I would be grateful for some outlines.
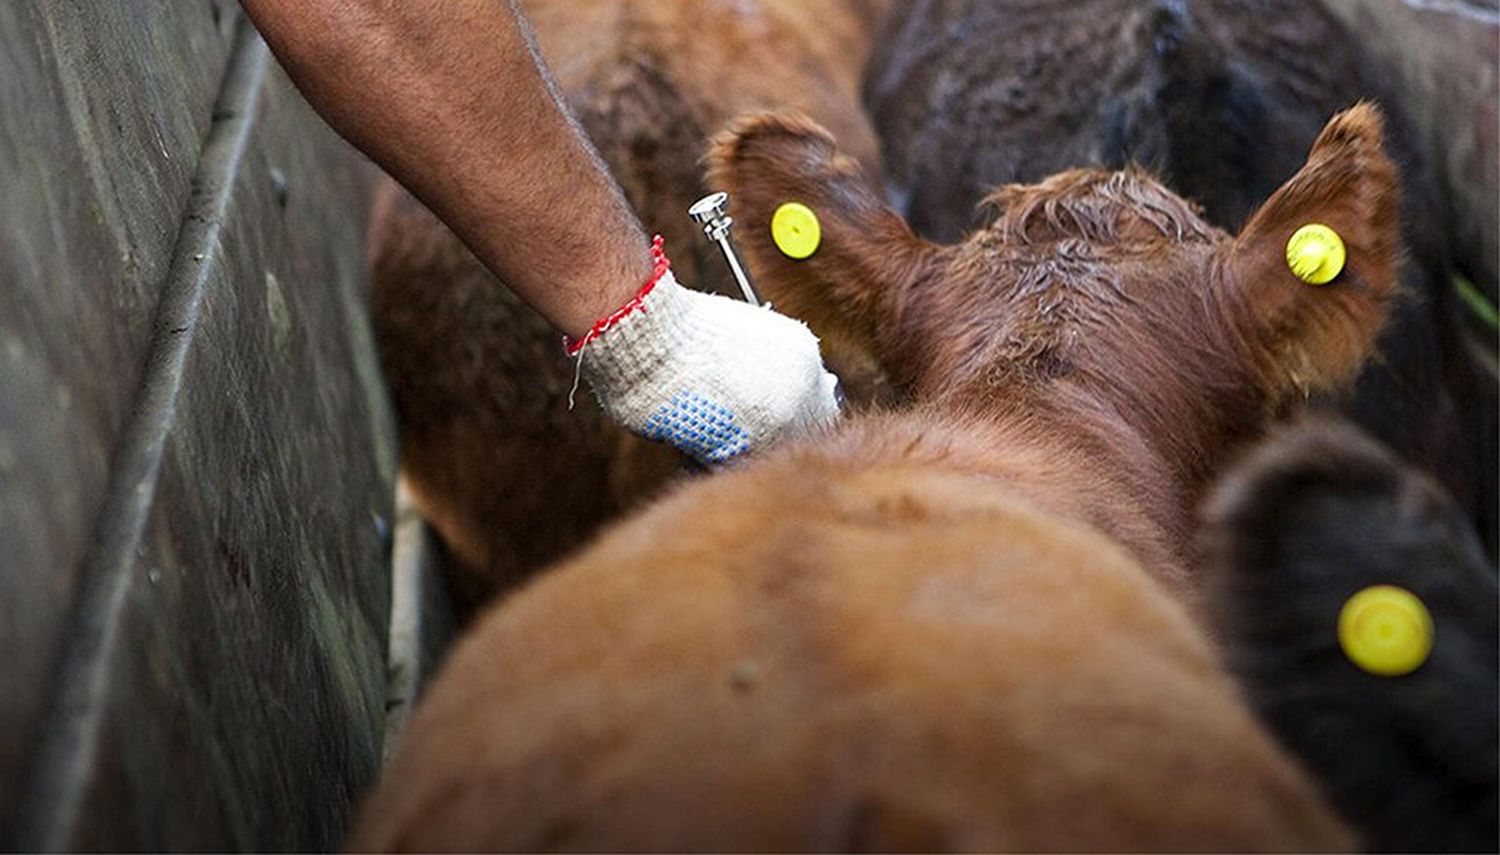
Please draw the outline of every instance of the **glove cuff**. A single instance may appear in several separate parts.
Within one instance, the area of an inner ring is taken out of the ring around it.
[[[625,305],[599,321],[580,340],[567,342],[570,355],[583,360],[582,368],[596,394],[618,406],[631,390],[649,387],[651,380],[675,358],[693,352],[694,330],[688,321],[689,297],[685,289],[677,283],[670,269],[670,262],[662,249],[662,239],[658,235],[653,242],[653,276]]]
[[[622,306],[610,314],[596,321],[584,335],[577,339],[565,335],[563,341],[568,356],[576,356],[579,352],[608,331],[618,325],[633,313],[642,310],[647,299],[657,287],[664,276],[670,276],[670,260],[666,255],[663,248],[663,238],[659,235],[654,235],[651,250],[653,269],[652,275],[640,289]]]

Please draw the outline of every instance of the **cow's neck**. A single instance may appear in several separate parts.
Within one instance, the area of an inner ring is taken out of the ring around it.
[[[945,425],[954,450],[950,458],[956,466],[1000,483],[1050,511],[1096,528],[1118,542],[1155,574],[1172,583],[1184,583],[1192,497],[1153,441],[1098,401],[1017,398],[1003,403],[992,401],[980,408],[955,403],[933,407],[920,418]]]

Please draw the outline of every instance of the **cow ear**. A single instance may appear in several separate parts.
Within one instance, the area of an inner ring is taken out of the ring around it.
[[[1279,429],[1229,472],[1210,494],[1197,535],[1197,565],[1205,591],[1204,617],[1251,703],[1285,746],[1305,761],[1326,792],[1373,849],[1398,852],[1442,837],[1452,849],[1494,847],[1494,823],[1476,812],[1438,808],[1445,799],[1415,800],[1413,792],[1439,793],[1463,780],[1495,779],[1497,590],[1494,568],[1470,523],[1431,480],[1346,423],[1310,421]],[[1418,597],[1434,628],[1433,646],[1418,670],[1403,676],[1373,677],[1351,661],[1340,642],[1341,613],[1352,595],[1369,587],[1395,585]],[[1416,733],[1441,734],[1418,760],[1405,743]],[[1335,746],[1326,737],[1331,731],[1350,735]],[[1401,774],[1370,775],[1370,768],[1397,769]]]
[[[1232,324],[1246,334],[1273,395],[1294,391],[1337,390],[1350,383],[1372,349],[1398,287],[1397,171],[1383,149],[1383,120],[1373,105],[1361,104],[1333,117],[1315,142],[1305,165],[1254,214],[1231,248],[1227,286],[1223,291]],[[1345,252],[1340,272],[1324,284],[1310,284],[1298,276],[1288,258],[1288,246],[1295,233],[1309,225],[1325,227],[1340,238]]]
[[[855,160],[839,152],[830,134],[808,118],[794,114],[760,114],[739,118],[713,141],[709,154],[709,186],[729,192],[736,245],[743,251],[763,297],[772,301],[777,309],[806,321],[820,337],[861,348],[883,361],[891,346],[880,342],[879,332],[896,326],[891,322],[904,292],[930,267],[937,248],[915,236],[904,221],[875,196]],[[782,220],[773,234],[773,220],[783,208]]]

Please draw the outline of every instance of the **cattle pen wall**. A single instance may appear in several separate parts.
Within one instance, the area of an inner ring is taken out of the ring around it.
[[[233,0],[30,0],[0,3],[0,583],[0,650],[6,685],[0,709],[0,846],[24,849],[325,849],[337,847],[355,801],[377,772],[382,742],[395,439],[364,310],[364,228],[371,169],[316,118],[283,77]]]

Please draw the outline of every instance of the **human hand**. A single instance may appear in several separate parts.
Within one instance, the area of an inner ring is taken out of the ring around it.
[[[835,376],[823,369],[817,340],[804,324],[763,307],[684,288],[677,283],[657,245],[657,267],[652,281],[631,301],[569,347],[603,408],[617,421],[650,439],[665,441],[705,463],[720,463],[794,433],[832,422],[838,416]]]

